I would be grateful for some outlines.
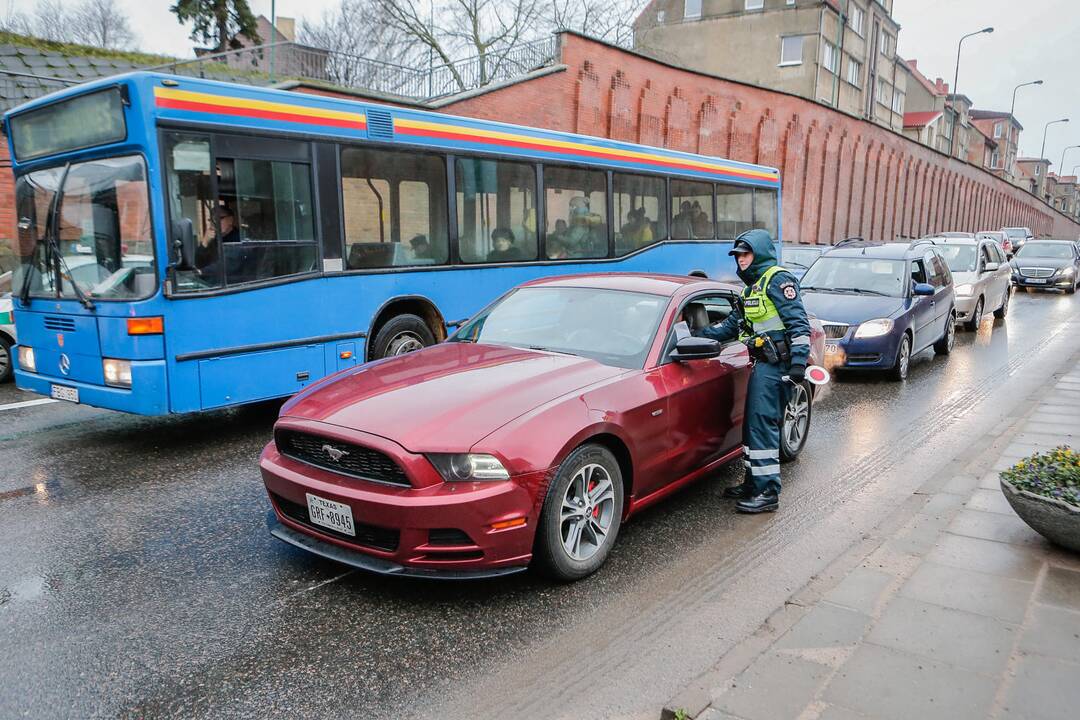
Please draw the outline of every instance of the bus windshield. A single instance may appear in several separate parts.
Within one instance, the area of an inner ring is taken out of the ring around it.
[[[124,156],[72,164],[68,169],[62,193],[56,204],[57,217],[49,218],[65,167],[55,167],[21,175],[16,180],[19,267],[14,282],[16,294],[20,294],[27,282],[31,296],[77,298],[74,282],[87,297],[106,299],[137,299],[151,296],[156,286],[145,164],[140,156]],[[50,230],[54,233],[55,245],[45,236]]]

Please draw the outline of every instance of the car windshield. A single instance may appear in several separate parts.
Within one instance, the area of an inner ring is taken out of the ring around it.
[[[655,295],[604,289],[559,287],[528,287],[518,289],[488,308],[461,328],[451,340],[459,342],[476,342],[579,355],[611,366],[641,369],[669,298]]]
[[[820,251],[807,248],[785,248],[783,251],[783,263],[786,265],[792,265],[804,268],[809,268],[820,255]]]
[[[76,298],[73,281],[88,298],[131,299],[150,296],[156,286],[145,165],[139,156],[128,156],[88,161],[70,165],[58,204],[58,218],[49,218],[65,167],[55,167],[21,175],[15,185],[18,232],[17,251],[20,262],[14,281],[16,295],[20,293],[24,282],[28,282],[31,295]],[[54,246],[45,235],[51,228],[56,241]]]
[[[1022,238],[1026,237],[1026,231],[1022,229],[1006,228],[1003,233],[1007,234],[1010,238]]]
[[[1016,254],[1016,258],[1030,258],[1037,257],[1059,259],[1069,259],[1073,257],[1074,250],[1071,243],[1041,242],[1027,242]]]
[[[976,269],[977,256],[976,247],[972,245],[950,244],[943,244],[938,247],[941,254],[945,259],[951,272],[974,272]]]
[[[904,261],[863,257],[832,257],[825,255],[818,259],[804,276],[800,284],[804,290],[816,290],[873,294],[897,297],[903,297],[907,287],[907,281]]]

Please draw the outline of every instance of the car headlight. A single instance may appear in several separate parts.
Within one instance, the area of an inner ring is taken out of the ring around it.
[[[427,456],[434,466],[446,481],[492,481],[505,480],[509,478],[509,473],[498,459],[491,455],[467,453],[469,454],[431,454]]]
[[[870,320],[860,324],[854,336],[856,338],[869,338],[882,336],[890,332],[893,326],[893,320],[882,318]]]
[[[962,296],[970,296],[973,291],[973,284],[963,284],[956,286],[955,291],[956,294]]]
[[[1059,274],[1063,277],[1071,277],[1074,273],[1074,269],[1071,267],[1067,267],[1059,270]]]
[[[103,361],[103,369],[105,384],[111,386],[129,388],[132,386],[131,364],[129,360],[122,360],[105,358]]]
[[[36,373],[36,361],[33,347],[19,345],[18,352],[19,365],[24,371]]]

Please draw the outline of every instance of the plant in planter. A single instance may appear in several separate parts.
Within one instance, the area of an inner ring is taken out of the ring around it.
[[[1080,553],[1080,454],[1067,446],[1060,446],[1047,452],[1034,454],[999,474],[1001,486],[1007,500],[1020,517],[1030,526],[1050,541]]]

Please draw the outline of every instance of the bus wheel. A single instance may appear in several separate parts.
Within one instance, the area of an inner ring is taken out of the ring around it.
[[[374,360],[415,351],[431,345],[435,344],[434,335],[423,319],[415,315],[409,314],[401,314],[392,318],[383,325],[376,334],[371,347],[370,359]]]
[[[8,382],[13,376],[14,370],[14,359],[11,352],[12,348],[12,343],[2,334],[0,334],[0,383]]]

